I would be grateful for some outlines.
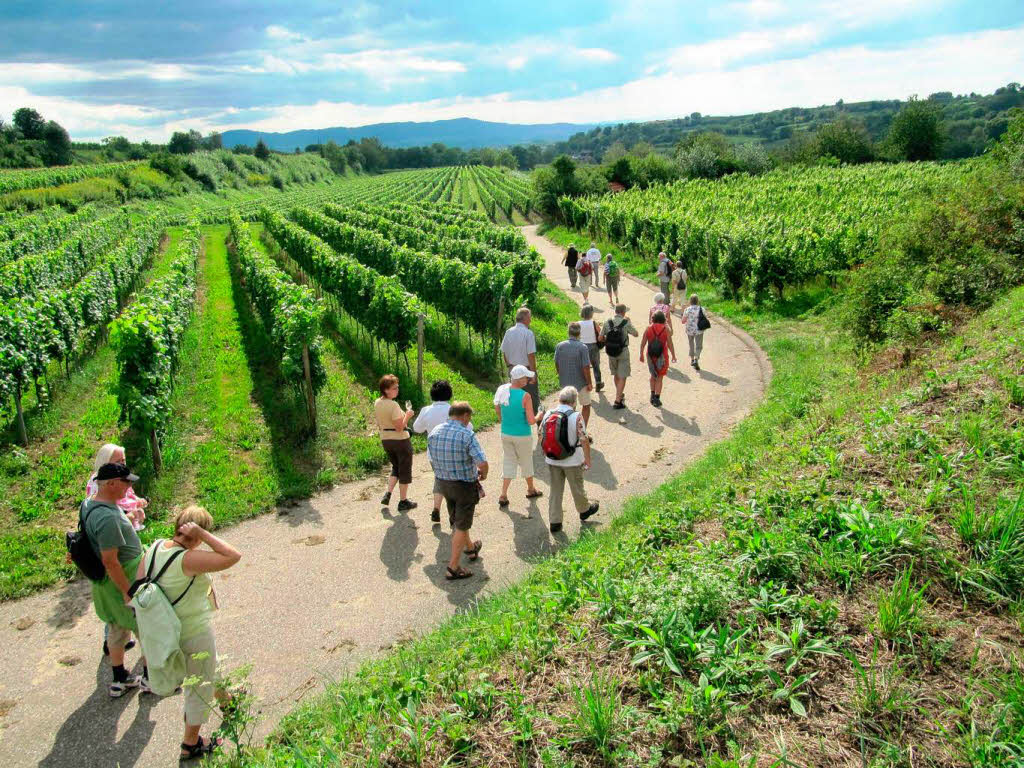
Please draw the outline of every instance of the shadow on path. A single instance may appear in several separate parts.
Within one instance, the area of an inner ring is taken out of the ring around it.
[[[722,386],[729,384],[731,379],[719,376],[704,369],[702,369],[698,374],[701,379],[708,380]]]
[[[60,629],[74,625],[81,617],[87,613],[92,604],[92,599],[90,582],[83,578],[76,578],[75,580],[65,584],[59,588],[59,596],[53,611],[47,619],[48,625],[56,629]]]
[[[393,515],[386,507],[382,512],[383,517],[391,523],[384,535],[380,550],[380,559],[387,569],[388,577],[395,581],[406,581],[409,576],[409,569],[413,562],[422,559],[416,552],[418,543],[418,531],[416,523],[406,514]]]
[[[505,513],[513,523],[513,540],[516,556],[525,562],[534,562],[549,555],[554,551],[549,534],[546,512],[542,514],[535,502],[530,505],[526,514],[507,508]],[[546,496],[542,500],[547,501]]]
[[[96,689],[65,721],[57,732],[52,750],[39,764],[40,768],[94,768],[98,766],[117,766],[124,768],[135,766],[153,735],[156,723],[151,717],[151,710],[161,699],[151,694],[141,695],[136,691],[117,699],[110,698],[106,690],[110,675],[108,664],[101,660],[96,668]],[[139,697],[135,717],[118,739],[119,721],[130,705],[133,697]],[[167,764],[177,764],[177,755],[168,755]]]

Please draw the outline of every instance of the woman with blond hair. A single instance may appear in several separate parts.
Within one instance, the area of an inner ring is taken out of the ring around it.
[[[126,464],[126,456],[124,447],[111,443],[106,443],[100,448],[94,462],[94,471],[87,482],[86,497],[91,498],[95,495],[98,489],[96,474],[101,466],[108,463]],[[144,521],[146,516],[144,510],[148,505],[148,501],[136,495],[133,489],[129,484],[123,498],[117,502],[117,506],[121,509],[132,522],[136,531],[142,530]]]
[[[185,658],[185,679],[198,678],[198,683],[184,687],[184,737],[181,743],[180,760],[188,760],[207,756],[220,745],[220,740],[207,740],[200,736],[201,727],[208,719],[214,698],[225,699],[224,694],[215,688],[217,662],[216,647],[211,622],[213,613],[218,607],[210,574],[228,569],[239,562],[241,555],[236,549],[212,533],[213,519],[208,511],[198,506],[190,506],[177,514],[173,523],[174,537],[168,540],[161,539],[153,543],[140,562],[137,577],[143,578],[152,564],[154,573],[159,573],[166,563],[170,561],[158,584],[171,602],[181,625],[180,646]],[[205,543],[210,549],[200,549]]]

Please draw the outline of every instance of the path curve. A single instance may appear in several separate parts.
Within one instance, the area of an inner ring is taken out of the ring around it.
[[[449,547],[448,528],[429,525],[431,474],[422,455],[416,458],[412,496],[421,506],[408,515],[382,514],[377,502],[385,482],[383,475],[339,486],[308,501],[235,526],[225,536],[245,554],[241,565],[216,579],[221,611],[215,622],[219,652],[237,663],[253,663],[252,683],[263,704],[262,735],[304,696],[405,639],[430,630],[447,616],[525,575],[532,559],[579,535],[579,520],[567,510],[565,536],[556,541],[548,533],[546,498],[528,506],[521,480],[512,485],[510,511],[499,511],[496,504],[500,483],[500,435],[489,429],[480,438],[493,470],[472,533],[486,542],[474,579],[452,583],[443,578]],[[76,582],[0,606],[0,765],[72,768],[79,766],[175,766],[181,719],[180,699],[132,695],[113,701],[105,693],[111,670],[98,654],[102,627],[91,609],[87,584]],[[649,406],[646,366],[638,363],[636,340],[631,341],[633,377],[628,380],[625,412],[611,408],[614,390],[610,380],[593,411],[594,467],[587,477],[587,492],[602,505],[594,523],[603,528],[628,497],[649,490],[722,437],[759,402],[772,372],[766,356],[749,336],[712,315],[699,375],[687,366],[674,365],[664,386],[662,410]],[[582,304],[582,294],[570,291],[559,248],[525,226],[526,239],[544,256],[547,276]],[[622,279],[620,295],[638,321],[645,319],[654,291],[640,280]],[[606,293],[591,293],[600,323],[609,315]],[[537,461],[539,486],[547,491],[547,475],[542,459]]]

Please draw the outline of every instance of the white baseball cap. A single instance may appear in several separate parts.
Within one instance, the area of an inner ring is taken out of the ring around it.
[[[532,378],[536,375],[524,365],[516,365],[511,370],[509,375],[510,381],[525,377]]]

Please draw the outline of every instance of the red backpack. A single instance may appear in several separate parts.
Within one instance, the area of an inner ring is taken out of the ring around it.
[[[586,259],[584,256],[582,262],[577,269],[578,274],[581,276],[589,276],[593,270],[591,262]]]
[[[575,447],[569,443],[569,414],[562,411],[554,411],[544,419],[541,446],[546,457],[553,460],[563,460],[571,457],[575,452]]]

